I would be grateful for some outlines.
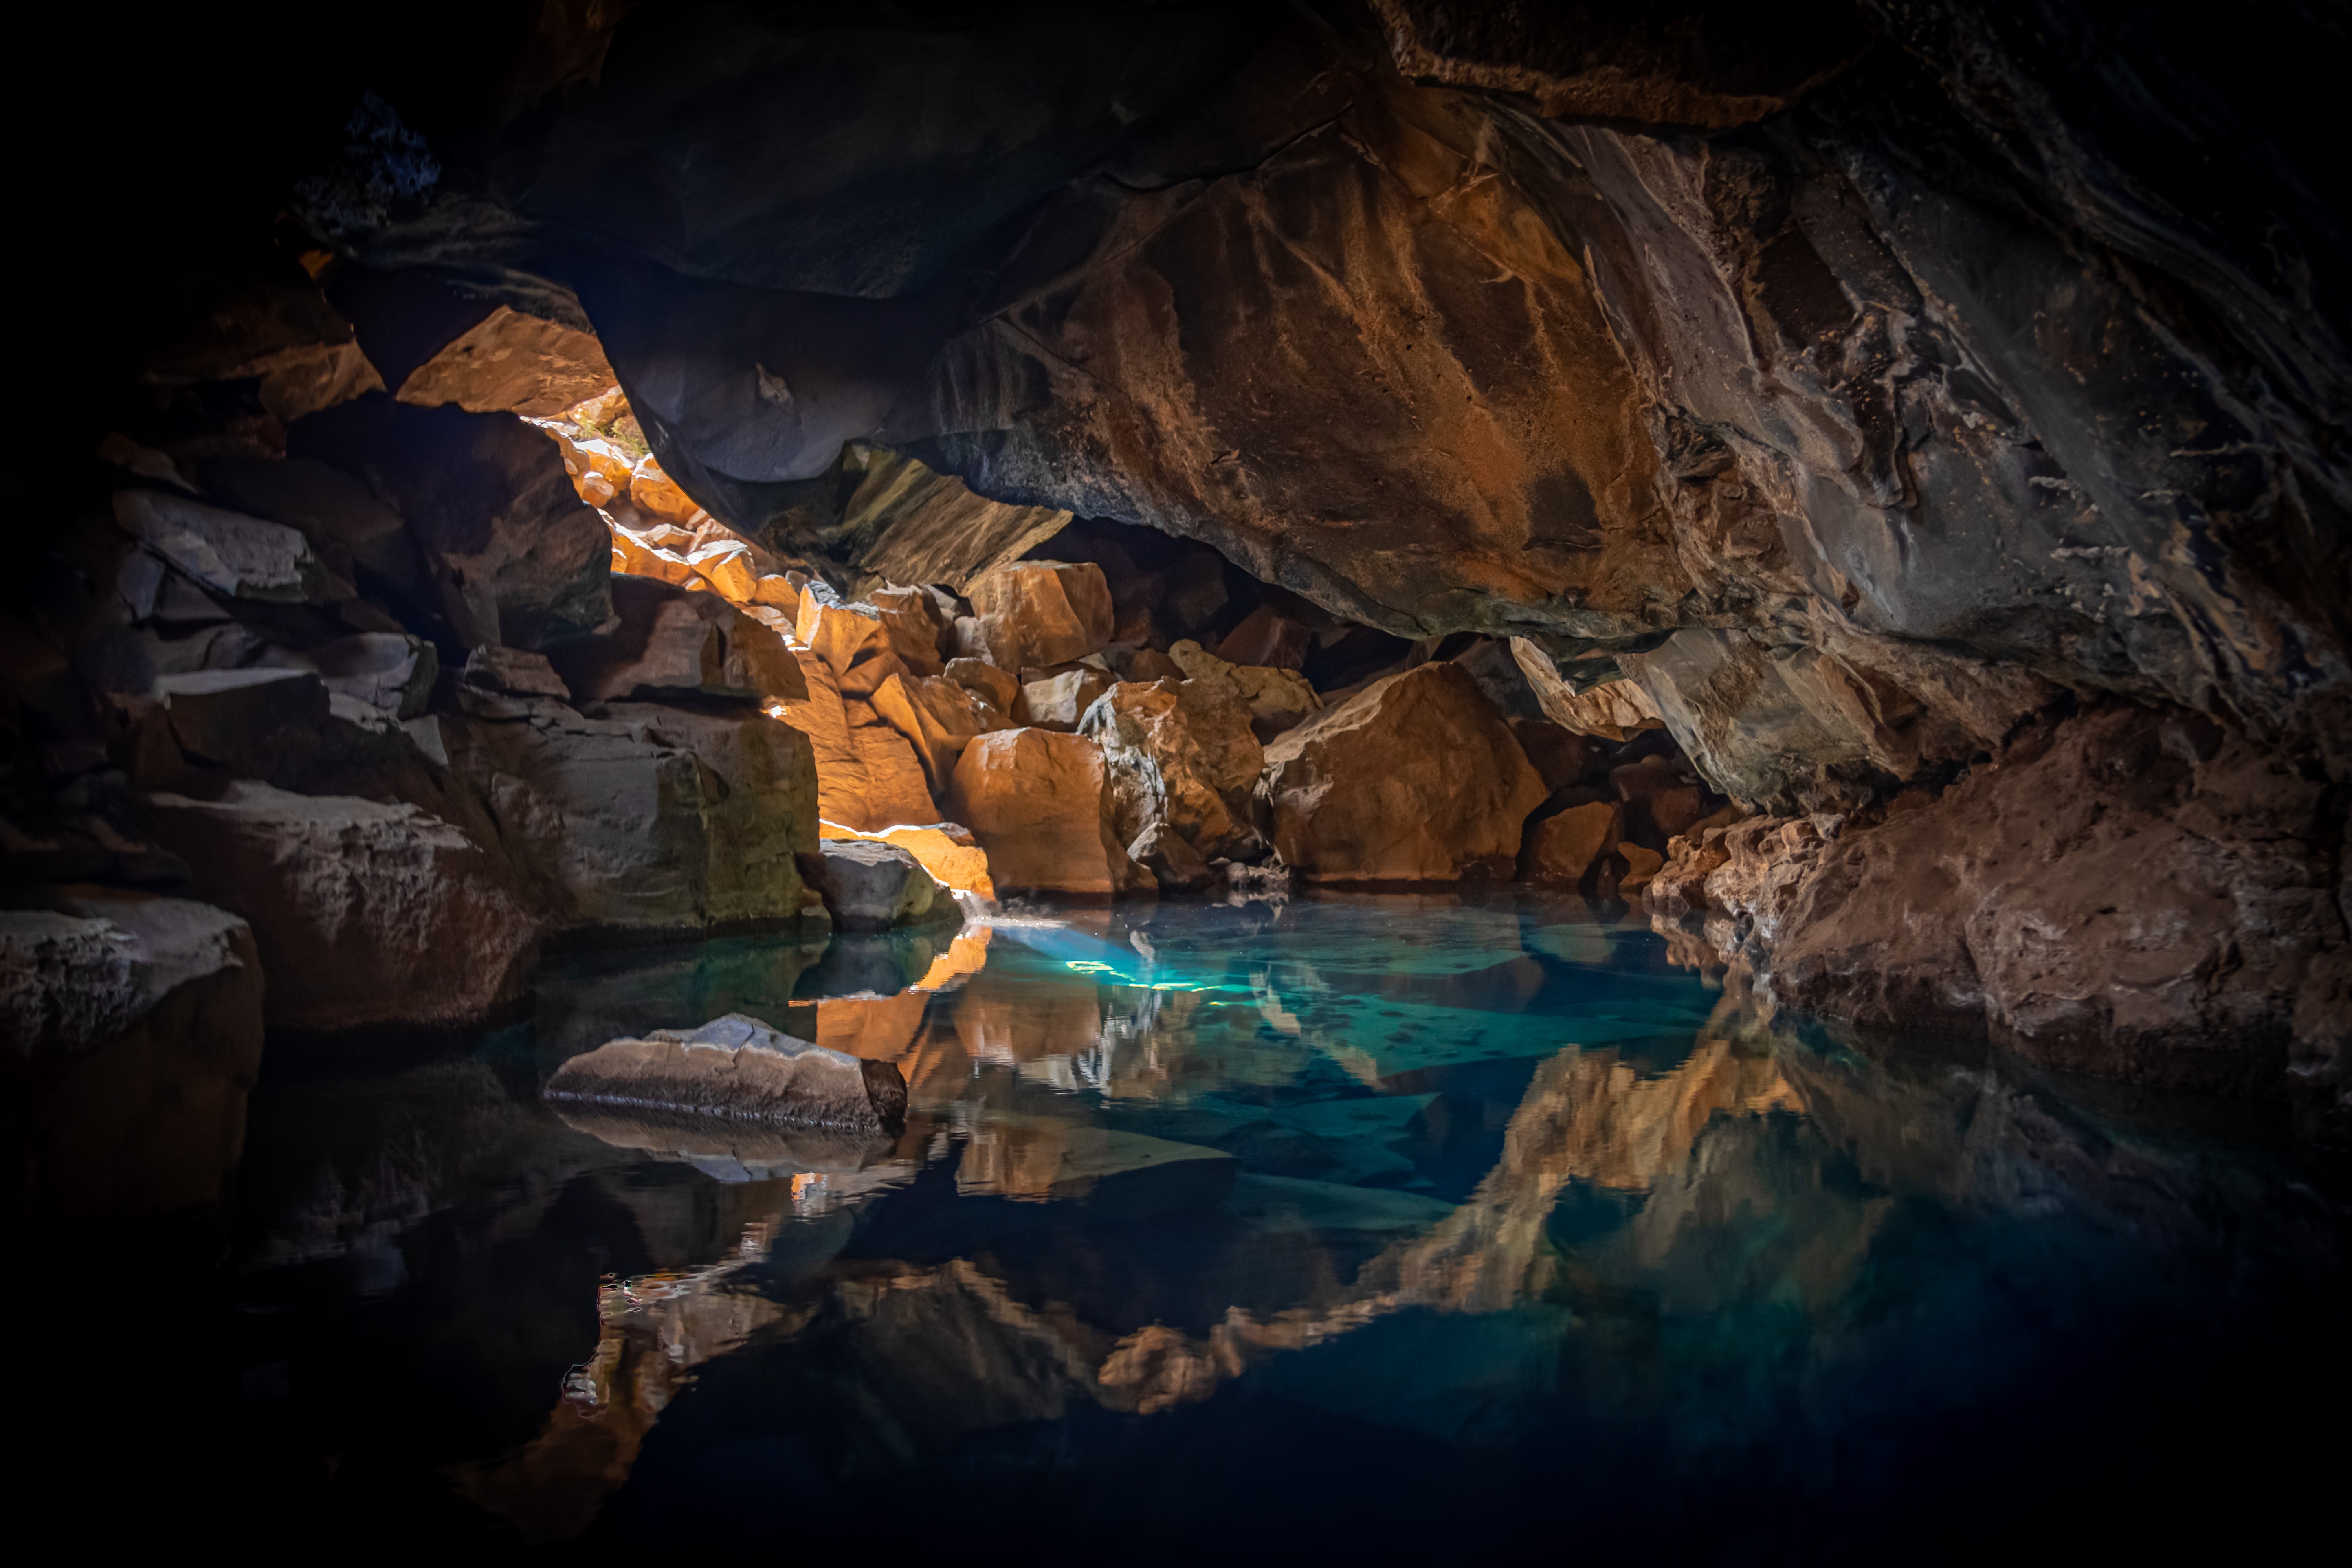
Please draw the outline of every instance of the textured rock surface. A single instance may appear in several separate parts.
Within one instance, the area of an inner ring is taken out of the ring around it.
[[[240,780],[215,801],[159,794],[151,803],[158,840],[188,863],[196,889],[250,924],[268,978],[267,1014],[271,1026],[320,1031],[395,1024],[458,1027],[496,1016],[520,1000],[538,944],[539,926],[507,883],[502,866],[459,830],[415,808],[348,797],[302,795]]]
[[[1220,776],[1194,736],[1183,699],[1183,683],[1165,680],[1150,683],[1118,683],[1086,713],[1081,731],[1099,745],[1113,777],[1115,824],[1123,841],[1132,841],[1161,822],[1191,843],[1197,858],[1227,855],[1255,837],[1246,811],[1245,791],[1255,784],[1255,774]]]
[[[1090,654],[1110,639],[1115,619],[1109,589],[1100,567],[1091,563],[1019,562],[973,582],[969,591],[974,615],[958,626],[959,652],[1013,671],[1066,663]]]
[[[263,1048],[263,976],[251,930],[234,916],[205,903],[78,886],[52,894],[49,908],[0,910],[0,1017],[6,1031],[0,1071],[9,1089],[0,1120],[17,1166],[10,1172],[12,1208],[19,1218],[121,1220],[216,1201],[242,1148],[247,1092]]]
[[[398,401],[424,407],[452,404],[474,413],[509,412],[532,417],[557,415],[613,387],[616,379],[593,333],[499,305],[406,375],[395,394]]]
[[[1197,708],[1214,698],[1229,695],[1246,708],[1250,729],[1260,742],[1269,741],[1322,710],[1323,702],[1310,683],[1297,669],[1233,663],[1206,652],[1191,640],[1179,640],[1170,647],[1168,657],[1185,676],[1187,698]]]
[[[808,907],[795,857],[816,849],[817,787],[809,741],[797,731],[755,712],[709,713],[633,704],[614,704],[603,719],[588,719],[555,700],[519,704],[515,718],[448,724],[450,765],[488,800],[503,851],[517,868],[530,902],[555,929],[701,932],[712,928],[795,921]]]
[[[894,1131],[905,1118],[906,1085],[898,1067],[884,1062],[867,1062],[787,1035],[745,1015],[730,1014],[691,1030],[657,1030],[646,1039],[620,1039],[566,1062],[551,1076],[543,1092],[550,1100],[622,1106],[638,1111],[876,1132]]]
[[[1849,827],[1827,842],[1804,821],[1741,823],[1717,841],[1724,861],[1704,878],[1706,909],[1728,921],[1714,933],[1766,965],[1781,1000],[1861,1022],[1984,1032],[2047,1063],[2145,1080],[2280,1093],[2292,1062],[2307,1095],[2337,1105],[2345,1091],[2347,1031],[2352,1031],[2337,855],[2343,823],[2326,791],[2199,716],[2114,707],[2026,733],[1998,759],[1937,799],[1899,799],[1880,825]],[[1685,863],[1706,851],[1685,843]]]
[[[1474,866],[1500,867],[1507,877],[1520,847],[1522,824],[1547,792],[1507,727],[1468,674],[1451,663],[1438,663],[1380,680],[1339,709],[1330,710],[1279,738],[1266,751],[1265,790],[1275,849],[1283,861],[1316,881],[1454,879]]]
[[[118,525],[196,581],[234,598],[294,603],[352,597],[355,589],[313,551],[310,538],[299,530],[159,492],[126,489],[114,496],[113,513]]]
[[[1083,736],[1025,727],[981,736],[967,746],[957,766],[948,808],[955,820],[968,826],[988,856],[991,874],[1000,895],[1033,890],[1100,899],[1154,887],[1150,874],[1134,867],[1115,830],[1111,778],[1097,743]]]
[[[936,880],[952,890],[973,893],[984,900],[995,897],[986,855],[972,834],[957,823],[940,823],[918,826],[896,826],[873,833],[860,833],[829,821],[819,825],[822,838],[867,838],[895,846],[911,854]]]
[[[1523,880],[1576,885],[1585,883],[1603,856],[1614,848],[1622,837],[1622,813],[1611,803],[1595,801],[1570,807],[1528,827],[1518,864]]]
[[[847,931],[873,931],[958,920],[961,914],[951,895],[909,850],[884,841],[824,837],[818,845],[825,879],[819,886],[836,928]]]

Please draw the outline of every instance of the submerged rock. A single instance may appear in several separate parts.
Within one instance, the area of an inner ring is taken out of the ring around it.
[[[1508,868],[1519,851],[1523,821],[1546,795],[1542,783],[1470,674],[1452,663],[1435,663],[1377,681],[1339,709],[1326,710],[1266,748],[1265,794],[1276,854],[1310,880],[1452,880],[1475,866]]]
[[[906,1083],[897,1066],[858,1058],[783,1034],[752,1017],[732,1013],[692,1030],[656,1030],[646,1038],[616,1040],[566,1062],[551,1075],[542,1093],[548,1100],[629,1108],[632,1111],[806,1126],[858,1132],[892,1133],[904,1122]]]

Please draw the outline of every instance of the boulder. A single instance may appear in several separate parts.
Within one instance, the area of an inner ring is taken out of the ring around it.
[[[1303,675],[1293,669],[1235,665],[1201,649],[1198,644],[1187,640],[1175,644],[1167,658],[1181,668],[1188,683],[1197,683],[1197,689],[1188,689],[1188,699],[1196,709],[1229,700],[1242,705],[1251,731],[1261,743],[1288,731],[1324,708],[1324,703]]]
[[[906,848],[875,839],[825,837],[819,844],[824,879],[818,885],[837,929],[845,931],[871,931],[961,920],[961,910],[950,891],[933,878],[916,857]]]
[[[438,654],[430,643],[403,633],[372,632],[338,639],[301,652],[275,648],[261,660],[264,667],[307,670],[318,675],[329,692],[341,694],[395,719],[410,719],[425,712],[439,674]]]
[[[446,730],[451,766],[491,804],[500,841],[530,899],[553,929],[680,933],[794,922],[809,910],[796,857],[816,852],[817,786],[808,738],[756,710],[704,711],[616,703],[593,720],[552,700],[535,700],[509,719],[448,721]]]
[[[1013,727],[1012,721],[979,694],[945,678],[894,675],[875,690],[870,703],[881,720],[905,736],[921,764],[932,795],[943,798],[950,790],[953,768],[966,744],[978,734]]]
[[[686,557],[686,564],[722,597],[738,605],[757,602],[760,578],[759,561],[753,547],[740,540],[727,538],[700,542]]]
[[[331,568],[302,531],[155,490],[122,490],[113,497],[113,514],[118,526],[192,578],[229,598],[288,604],[316,603],[350,599],[357,593],[350,580]]]
[[[1219,880],[1218,875],[1192,844],[1163,819],[1144,828],[1128,847],[1129,858],[1152,874],[1161,891],[1199,892]]]
[[[434,563],[445,609],[464,646],[492,643],[539,649],[604,626],[610,615],[611,536],[598,514],[579,500],[558,449],[539,430],[510,415],[406,406],[379,393],[299,421],[289,433],[289,450],[357,473],[398,510]]]
[[[646,1038],[621,1038],[564,1063],[549,1078],[542,1096],[556,1103],[604,1104],[683,1116],[807,1126],[854,1132],[895,1133],[904,1122],[907,1087],[898,1068],[887,1062],[867,1061],[782,1034],[754,1018],[732,1013],[693,1030],[656,1030]]]
[[[1268,605],[1261,605],[1244,617],[1220,643],[1214,656],[1229,664],[1297,671],[1303,665],[1310,639],[1308,628]]]
[[[1111,673],[1084,664],[1060,672],[1024,671],[1023,701],[1030,723],[1052,729],[1074,731],[1095,700],[1117,682]]]
[[[1611,851],[1622,837],[1622,809],[1615,804],[1604,801],[1586,801],[1531,825],[1527,830],[1519,861],[1519,877],[1526,881],[1573,885],[1583,884],[1602,857]]]
[[[690,526],[704,514],[702,507],[663,470],[657,460],[649,455],[637,462],[629,481],[628,495],[633,504],[645,514]]]
[[[1092,563],[1020,561],[989,573],[971,583],[968,593],[975,614],[957,621],[958,651],[1009,671],[1075,662],[1109,641],[1115,620],[1108,584],[1099,566]]]
[[[801,664],[777,633],[712,594],[694,594],[638,577],[614,579],[613,600],[618,626],[607,635],[577,640],[558,649],[552,663],[582,702],[656,700],[683,695],[786,703],[807,700],[809,691]]]
[[[989,858],[990,869],[1000,894],[1032,890],[1100,899],[1154,887],[1152,878],[1129,861],[1113,826],[1110,779],[1100,747],[1086,737],[1025,727],[981,736],[967,745],[956,769],[950,814],[969,827]]]
[[[1255,837],[1246,815],[1234,812],[1227,797],[1235,780],[1219,777],[1194,735],[1181,682],[1166,681],[1116,684],[1087,711],[1081,731],[1099,744],[1114,779],[1114,821],[1122,840],[1131,841],[1161,819],[1192,843],[1198,858],[1227,855]]]
[[[813,582],[802,595],[797,612],[796,633],[799,641],[825,661],[837,677],[846,673],[857,660],[877,643],[887,643],[879,612],[870,605],[843,602],[828,589]]]
[[[823,839],[864,839],[893,845],[910,853],[936,880],[952,890],[971,893],[990,901],[995,897],[985,852],[980,848],[974,836],[961,825],[945,822],[919,826],[896,826],[868,834],[829,821],[819,824]]]
[[[247,1098],[263,1050],[263,975],[251,929],[234,916],[209,904],[108,889],[68,887],[46,896],[43,908],[0,910],[0,1127],[5,1131],[20,1219],[117,1221],[218,1201],[241,1152]]]
[[[994,708],[1008,718],[1019,720],[1023,689],[1019,680],[1013,673],[978,658],[960,657],[948,660],[946,667],[947,678],[986,700]]]
[[[457,1028],[510,1010],[524,994],[538,942],[539,925],[510,889],[500,865],[457,828],[414,807],[348,797],[295,795],[252,781],[236,781],[215,801],[163,794],[150,798],[157,841],[188,862],[194,887],[250,923],[268,975],[267,1016],[273,1026],[324,1031],[391,1024]]]
[[[558,415],[614,385],[615,377],[593,333],[500,305],[409,372],[395,395],[403,404],[431,407],[453,403],[473,413],[507,412],[542,418]]]
[[[813,751],[822,819],[861,830],[933,821],[940,815],[927,787],[923,763],[906,736],[888,725],[874,705],[843,700],[835,669],[812,648],[792,649],[803,676],[807,696],[784,705],[782,720],[808,736]]]
[[[413,593],[424,581],[424,566],[417,544],[398,513],[357,478],[326,463],[297,458],[269,458],[231,456],[214,458],[201,466],[205,489],[236,510],[299,530],[331,568],[368,574],[396,594]]]
[[[1547,793],[1507,727],[1467,671],[1439,662],[1377,681],[1344,706],[1323,713],[1276,740],[1266,751],[1265,791],[1276,854],[1311,880],[1448,880],[1475,866],[1511,863],[1519,851],[1522,823]]]
[[[884,632],[892,650],[909,672],[920,676],[938,676],[944,671],[943,647],[952,632],[953,620],[929,588],[893,586],[874,590],[867,597],[877,610]]]

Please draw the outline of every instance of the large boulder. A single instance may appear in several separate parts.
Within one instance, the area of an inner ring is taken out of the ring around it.
[[[796,856],[816,851],[817,784],[810,743],[803,733],[754,710],[706,711],[618,702],[593,720],[551,700],[515,698],[508,719],[454,721],[446,725],[451,765],[489,801],[500,839],[533,903],[557,930],[688,933],[797,921],[815,900],[804,892]]]
[[[818,885],[836,927],[845,931],[871,931],[937,923],[961,919],[961,911],[950,891],[934,879],[910,850],[877,839],[827,837],[819,843],[823,879]]]
[[[1074,662],[1109,642],[1115,620],[1109,585],[1100,567],[1096,563],[1021,561],[990,573],[971,584],[969,594],[974,614],[957,622],[959,652],[1011,671]]]
[[[783,705],[781,719],[807,736],[814,756],[820,812],[823,820],[862,830],[935,821],[941,816],[930,795],[923,763],[910,742],[870,702],[844,700],[836,669],[813,649],[797,647],[792,650],[803,676],[806,697]]]
[[[1116,684],[1087,710],[1080,730],[1100,746],[1114,780],[1116,827],[1123,842],[1131,842],[1162,818],[1202,857],[1223,856],[1255,837],[1246,816],[1235,812],[1193,732],[1179,681]]]
[[[160,793],[150,800],[157,841],[188,862],[195,888],[250,923],[268,977],[266,1013],[272,1026],[323,1031],[386,1025],[466,1026],[507,1011],[522,997],[539,939],[539,925],[508,884],[503,866],[455,827],[408,805],[385,805],[353,797],[300,795],[251,781],[237,781],[213,801]]]
[[[1452,663],[1434,663],[1377,681],[1342,707],[1327,711],[1277,739],[1266,751],[1265,789],[1276,852],[1285,862],[1315,880],[1452,880],[1475,866],[1496,868],[1507,877],[1520,847],[1522,824],[1547,792],[1498,714],[1468,673]]]
[[[263,975],[251,931],[242,920],[207,904],[112,889],[70,886],[46,898],[46,907],[0,911],[0,1123],[19,1166],[10,1173],[21,1218],[114,1220],[217,1201],[241,1152],[247,1100],[263,1049]]]
[[[950,792],[954,766],[971,740],[981,734],[1014,727],[1011,719],[978,693],[945,677],[893,675],[873,692],[870,704],[880,718],[905,737],[922,765],[933,795],[942,798]]]
[[[894,826],[867,834],[828,821],[819,825],[823,839],[866,839],[892,845],[912,855],[930,876],[946,888],[992,901],[995,894],[986,855],[972,834],[959,824],[945,822],[917,826]]]
[[[1213,692],[1230,697],[1245,707],[1251,730],[1260,742],[1269,741],[1321,710],[1324,704],[1307,678],[1296,668],[1232,663],[1187,639],[1173,644],[1167,657],[1181,670],[1185,680],[1200,684],[1193,700],[1197,703]]]
[[[459,639],[468,647],[490,642],[537,649],[604,627],[610,616],[611,536],[596,512],[578,498],[557,447],[542,433],[509,414],[472,414],[455,407],[416,408],[374,394],[300,421],[289,433],[289,451],[358,473],[401,514],[433,562],[446,610]]]
[[[1115,827],[1110,774],[1098,744],[1083,736],[1025,727],[981,736],[967,745],[956,769],[949,806],[953,818],[968,826],[988,855],[992,876],[1000,893],[1033,891],[1105,899],[1125,892],[1150,890],[1157,884],[1129,859]]]
[[[907,1088],[900,1070],[890,1063],[860,1059],[784,1034],[751,1016],[732,1013],[691,1030],[656,1030],[645,1038],[622,1038],[566,1062],[551,1076],[542,1094],[551,1101],[613,1105],[678,1115],[816,1127],[855,1133],[891,1134],[904,1123]]]

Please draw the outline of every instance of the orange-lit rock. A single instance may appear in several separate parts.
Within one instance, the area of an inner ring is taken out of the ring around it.
[[[979,658],[961,657],[948,660],[946,678],[981,696],[1003,715],[1018,722],[1024,719],[1020,710],[1023,690],[1015,675]]]
[[[819,826],[822,837],[866,837],[905,847],[935,878],[951,889],[973,893],[987,900],[995,897],[985,855],[970,831],[952,822],[916,826],[895,826],[871,832],[853,828],[827,820]]]
[[[500,305],[410,373],[395,394],[400,402],[425,407],[455,403],[473,413],[509,412],[539,418],[561,414],[614,385],[615,378],[593,334]]]
[[[845,672],[869,647],[884,639],[879,614],[871,607],[847,605],[816,584],[801,595],[797,615],[797,639],[822,658],[838,676]]]
[[[1664,859],[1660,854],[1637,843],[1627,841],[1615,845],[1615,852],[1625,860],[1628,868],[1618,883],[1619,892],[1629,894],[1639,891],[1650,883],[1662,868]]]
[[[756,602],[760,580],[754,551],[740,540],[724,539],[699,545],[686,558],[688,566],[706,579],[719,595],[740,605]]]
[[[1563,676],[1550,657],[1528,638],[1512,637],[1511,649],[1548,719],[1570,731],[1622,742],[1630,733],[1662,723],[1654,704],[1636,683],[1623,679],[1610,680],[1580,693]]]
[[[972,583],[968,593],[975,614],[957,622],[958,653],[981,658],[1004,670],[1018,670],[1070,663],[1108,642],[1115,620],[1109,587],[1099,565],[1024,560],[990,573]]]
[[[687,593],[634,577],[615,579],[613,600],[622,626],[610,637],[578,641],[557,650],[557,667],[572,691],[586,702],[654,699],[665,693],[736,696],[793,703],[806,700],[810,693],[798,661],[777,633],[713,595]]]
[[[1192,845],[1197,858],[1226,854],[1252,834],[1246,817],[1235,815],[1207,757],[1194,737],[1181,683],[1164,680],[1151,683],[1118,683],[1086,712],[1085,733],[1101,746],[1114,778],[1116,826],[1124,840],[1132,843],[1161,818]]]
[[[1567,809],[1528,828],[1520,859],[1520,875],[1525,880],[1575,885],[1582,881],[1600,858],[1615,847],[1622,834],[1622,812],[1614,802],[1594,801]]]
[[[870,702],[881,719],[906,736],[922,765],[934,795],[944,798],[950,786],[953,769],[968,742],[979,734],[1013,727],[1011,721],[980,695],[944,678],[894,675],[876,689]]]
[[[1266,748],[1266,787],[1277,854],[1311,880],[1445,880],[1477,864],[1509,863],[1519,851],[1522,823],[1547,793],[1497,712],[1467,672],[1446,661],[1378,680],[1341,708],[1326,710]]]
[[[649,543],[644,535],[616,523],[611,527],[612,573],[647,578],[693,591],[706,591],[710,584],[683,556]]]
[[[1093,701],[1116,684],[1116,677],[1106,671],[1083,665],[1056,673],[1028,672],[1023,687],[1023,701],[1030,723],[1054,729],[1075,730]]]
[[[950,816],[969,827],[989,857],[991,874],[1000,893],[1033,890],[1098,898],[1154,888],[1150,875],[1132,864],[1114,832],[1109,776],[1099,746],[1086,737],[1026,727],[980,736],[967,745],[956,769],[949,807]]]
[[[1237,666],[1297,670],[1304,661],[1309,640],[1308,628],[1263,605],[1243,619],[1219,644],[1214,657]]]
[[[649,455],[635,465],[629,482],[628,496],[635,505],[648,515],[691,526],[703,510],[662,470],[657,461]]]
[[[943,649],[953,629],[951,621],[928,588],[917,586],[878,588],[866,596],[877,608],[892,651],[912,673],[924,676],[939,676],[944,669]]]
[[[1261,743],[1288,731],[1323,709],[1324,703],[1303,675],[1294,668],[1234,664],[1202,649],[1198,644],[1186,639],[1174,644],[1167,657],[1197,689],[1188,688],[1188,699],[1198,709],[1214,697],[1231,697],[1246,710],[1249,727]]]

